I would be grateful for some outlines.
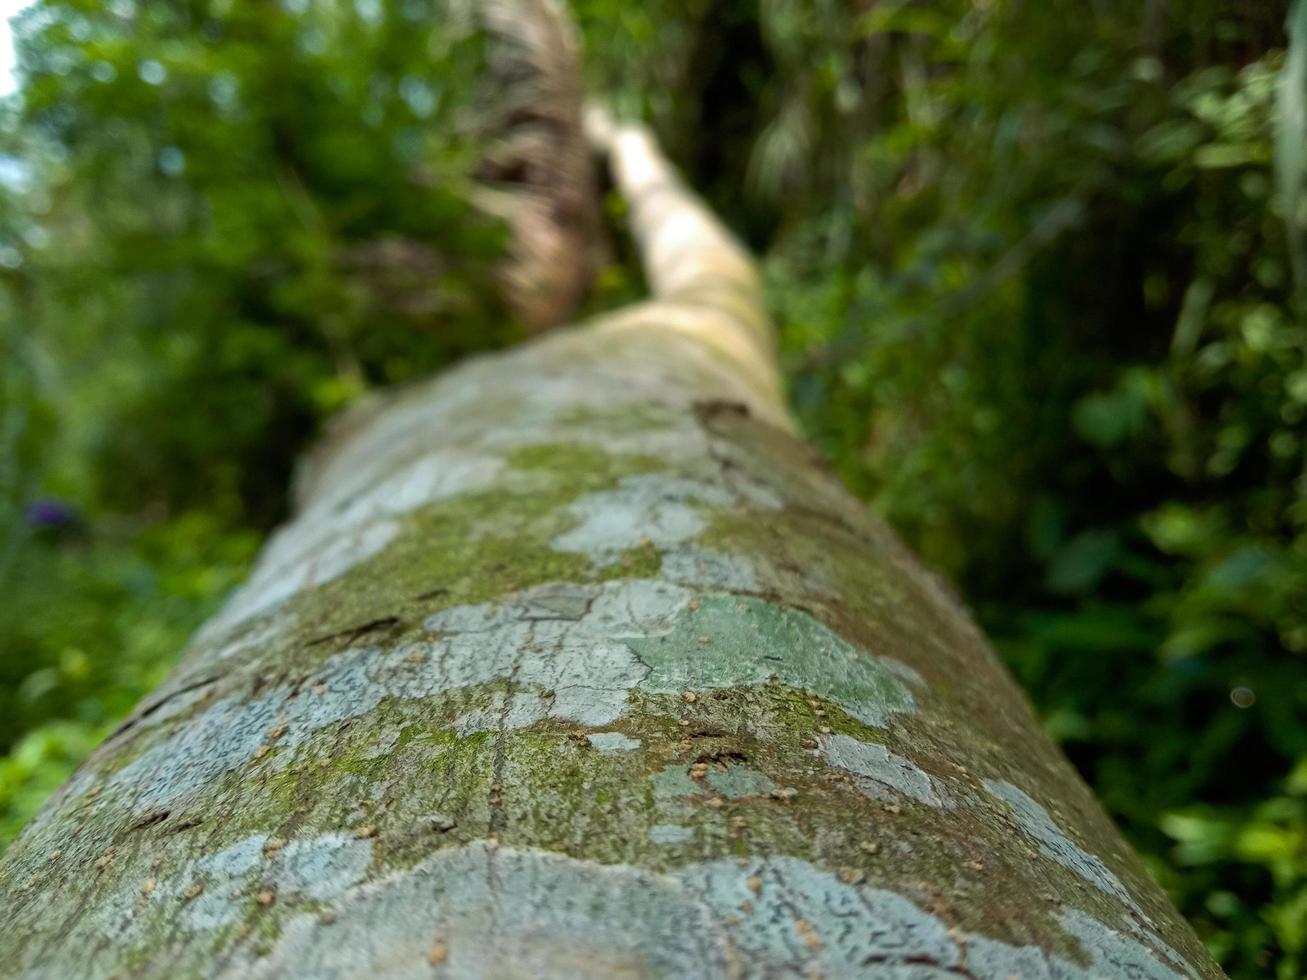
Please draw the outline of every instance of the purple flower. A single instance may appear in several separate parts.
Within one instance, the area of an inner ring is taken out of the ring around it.
[[[80,522],[77,513],[71,505],[55,499],[47,499],[30,502],[26,509],[26,520],[29,527],[35,529],[65,528],[75,526]]]

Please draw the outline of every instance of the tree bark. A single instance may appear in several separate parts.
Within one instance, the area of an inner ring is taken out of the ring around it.
[[[678,181],[643,130],[604,131],[654,294],[651,301],[468,365],[350,413],[303,469],[298,516],[269,543],[252,578],[194,640],[174,674],[51,800],[4,857],[0,976],[99,977],[1082,977],[1213,977],[1220,973],[1054,746],[962,607],[797,439],[784,403],[756,270],[746,254]]]

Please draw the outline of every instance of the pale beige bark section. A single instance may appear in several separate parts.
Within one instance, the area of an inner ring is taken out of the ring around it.
[[[688,189],[664,155],[650,131],[644,125],[614,122],[604,109],[593,105],[587,112],[586,127],[594,144],[609,155],[613,177],[627,205],[629,222],[653,296],[652,301],[617,314],[600,325],[600,329],[620,331],[656,321],[668,337],[681,336],[727,357],[754,391],[744,402],[775,426],[793,431],[776,359],[774,328],[768,313],[756,264],[731,232],[694,192]]]
[[[664,157],[651,132],[641,125],[611,123],[595,116],[603,110],[591,110],[589,128],[598,143],[609,150],[614,177],[628,206],[631,229],[639,244],[646,276],[656,298],[670,301],[695,302],[720,308],[736,315],[757,334],[762,348],[770,350],[772,339],[757,268],[743,247],[696,195],[683,186],[679,176]]]

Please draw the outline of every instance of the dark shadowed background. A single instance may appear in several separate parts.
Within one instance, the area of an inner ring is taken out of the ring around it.
[[[1307,187],[1307,6],[1248,0],[574,0],[593,90],[653,124],[688,177],[763,258],[794,406],[808,434],[860,494],[965,595],[1057,738],[1232,976],[1297,978],[1307,971]],[[468,204],[479,136],[474,86],[484,47],[438,0],[37,0],[15,19],[21,91],[0,101],[0,847],[136,699],[161,679],[188,635],[246,573],[260,540],[284,514],[294,458],[328,415],[368,389],[430,373],[467,354],[519,340],[524,331],[496,303],[489,272],[507,236]],[[588,308],[603,309],[642,294],[629,246],[617,233]]]

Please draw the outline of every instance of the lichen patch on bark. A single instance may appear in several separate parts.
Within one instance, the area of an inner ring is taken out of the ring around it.
[[[829,765],[857,774],[879,785],[887,787],[927,805],[936,807],[945,805],[945,796],[941,791],[936,780],[909,760],[890,751],[879,743],[859,741],[843,734],[819,735],[817,749]]]
[[[1119,899],[1147,921],[1147,916],[1118,877],[1109,870],[1100,858],[1087,852],[1060,828],[1045,808],[1016,786],[1000,780],[986,780],[984,786],[989,793],[1009,806],[1022,830],[1036,840],[1042,853],[1058,863],[1068,868],[1103,891]]]

